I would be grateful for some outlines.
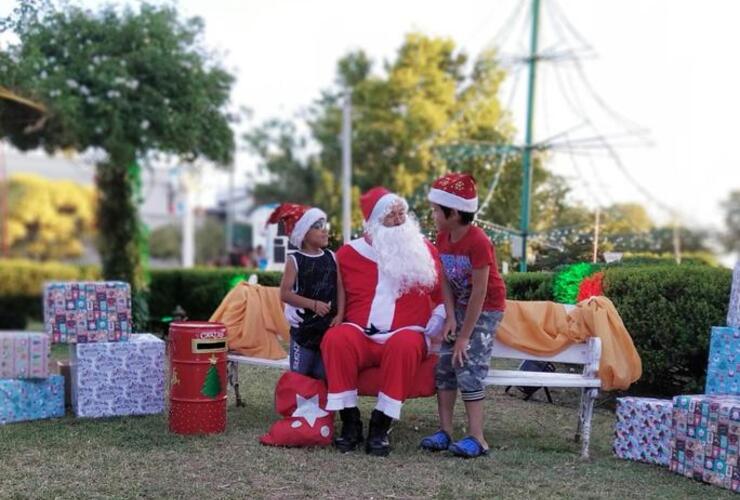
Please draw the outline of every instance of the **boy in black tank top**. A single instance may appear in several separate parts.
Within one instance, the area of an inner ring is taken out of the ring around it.
[[[328,245],[327,216],[321,209],[291,204],[282,204],[270,216],[268,223],[283,222],[292,244],[301,249],[289,255],[281,282],[281,300],[286,303],[286,316],[291,324],[290,357],[290,370],[319,379],[324,379],[325,375],[319,347],[324,334],[329,327],[341,323],[344,312],[344,295],[339,271],[333,252],[324,248]]]

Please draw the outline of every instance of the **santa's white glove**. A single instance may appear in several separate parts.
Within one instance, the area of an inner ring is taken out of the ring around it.
[[[285,304],[284,313],[286,319],[291,327],[298,328],[304,319],[302,316],[304,313],[304,309],[295,307],[289,304]]]
[[[434,338],[440,335],[446,319],[446,313],[443,305],[438,305],[434,310],[426,326],[424,331],[424,335],[429,338]]]

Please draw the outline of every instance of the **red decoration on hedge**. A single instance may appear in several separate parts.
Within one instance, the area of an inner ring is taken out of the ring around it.
[[[293,372],[286,372],[279,379],[275,389],[275,410],[284,417],[273,424],[267,434],[260,437],[260,444],[274,446],[294,446],[298,447],[315,446],[326,446],[332,444],[334,414],[325,410],[327,397],[327,390],[325,382]]]
[[[577,297],[577,302],[580,302],[594,296],[604,296],[603,283],[603,278],[604,276],[603,272],[598,272],[586,278],[584,278],[579,287]]]

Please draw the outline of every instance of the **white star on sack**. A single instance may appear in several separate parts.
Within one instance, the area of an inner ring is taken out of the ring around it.
[[[307,399],[296,393],[296,401],[297,407],[291,416],[294,417],[303,417],[308,423],[310,427],[313,427],[317,419],[328,415],[328,412],[320,408],[318,401],[319,401],[319,395],[317,394]]]

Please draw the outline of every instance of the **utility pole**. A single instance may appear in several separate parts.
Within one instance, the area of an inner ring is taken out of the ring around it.
[[[230,166],[228,190],[226,208],[226,214],[225,249],[228,255],[233,250],[234,242],[234,196],[235,172],[236,168],[234,163]]]
[[[352,175],[351,168],[351,136],[352,128],[351,119],[352,97],[349,88],[346,93],[343,106],[341,139],[342,147],[342,228],[344,243],[348,243],[351,238],[351,179]]]
[[[182,226],[181,259],[181,264],[183,268],[192,268],[194,265],[194,245],[195,241],[194,234],[193,192],[194,184],[190,171],[187,171],[182,174],[182,197],[183,203]]]
[[[532,149],[536,70],[538,43],[540,0],[532,0],[532,18],[529,61],[528,65],[529,69],[526,128],[522,162],[523,166],[523,174],[520,228],[522,239],[522,257],[519,268],[521,272],[527,272],[527,241],[529,230],[529,224],[531,201],[530,197],[532,180]]]
[[[595,214],[594,236],[593,247],[593,257],[592,262],[595,263],[597,262],[598,251],[599,239],[600,211],[600,207],[597,207]]]
[[[673,222],[673,241],[674,255],[676,264],[681,264],[681,252],[680,231],[680,227],[678,223],[678,218],[674,213]]]

